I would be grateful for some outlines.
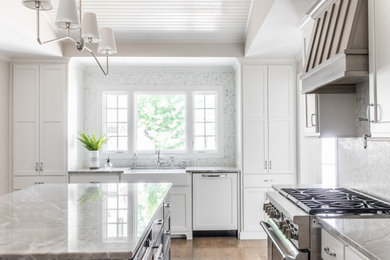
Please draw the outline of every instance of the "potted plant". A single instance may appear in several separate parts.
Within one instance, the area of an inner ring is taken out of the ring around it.
[[[109,138],[105,138],[105,135],[103,135],[98,138],[92,133],[89,135],[83,132],[79,133],[79,137],[78,139],[84,146],[88,151],[88,164],[90,169],[98,169],[100,165],[100,156],[99,151],[101,148],[103,144],[107,143],[108,139]]]

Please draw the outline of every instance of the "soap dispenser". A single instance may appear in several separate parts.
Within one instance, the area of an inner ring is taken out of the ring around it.
[[[108,157],[105,163],[105,166],[103,166],[107,169],[111,169],[112,167],[113,166],[111,161],[109,157]]]

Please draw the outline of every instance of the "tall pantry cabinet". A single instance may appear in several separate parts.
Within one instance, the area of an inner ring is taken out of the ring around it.
[[[243,206],[241,239],[264,238],[265,234],[259,224],[260,220],[264,220],[265,216],[262,210],[266,192],[270,190],[273,184],[296,184],[296,99],[295,68],[294,64],[244,64],[242,68],[242,108],[243,146],[242,153],[243,187],[242,200]]]
[[[12,64],[12,83],[11,87],[12,99],[11,109],[12,113],[12,158],[13,190],[22,189],[35,184],[52,183],[66,183],[66,102],[67,98],[66,93],[66,65],[57,63],[55,64]]]

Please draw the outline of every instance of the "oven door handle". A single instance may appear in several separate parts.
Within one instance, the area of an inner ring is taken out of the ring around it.
[[[281,241],[279,242],[280,239],[277,238],[277,234],[273,230],[273,226],[268,223],[261,221],[260,224],[266,233],[268,237],[281,255],[284,260],[285,260],[308,259],[308,255],[307,252],[297,250],[297,249],[293,250],[292,246],[286,246],[288,245],[283,246],[280,242],[284,243]],[[287,251],[285,250],[289,251],[291,252],[285,252]],[[286,250],[283,249],[286,248]]]

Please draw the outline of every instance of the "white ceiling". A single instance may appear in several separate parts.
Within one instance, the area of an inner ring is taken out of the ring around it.
[[[83,13],[88,12],[93,12],[97,14],[99,26],[113,28],[118,42],[233,42],[244,42],[245,38],[248,16],[252,0],[114,0],[110,1],[104,0],[83,0]],[[50,21],[54,24],[59,0],[53,0],[54,9],[45,13]]]
[[[304,17],[306,10],[317,0],[275,0],[275,1],[265,20],[252,43],[251,47],[247,50],[246,55],[248,57],[271,58],[294,58],[295,55],[300,52],[303,45],[303,37],[297,26],[298,22]]]

